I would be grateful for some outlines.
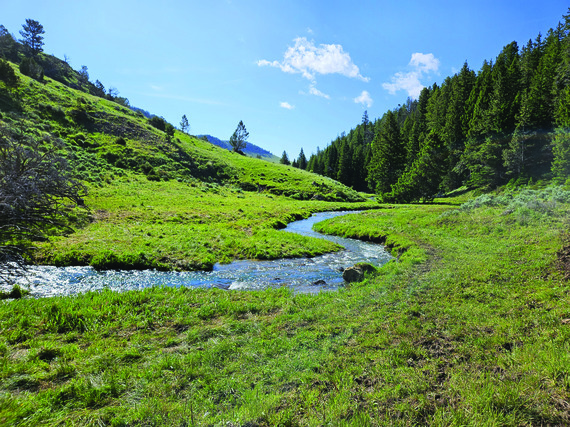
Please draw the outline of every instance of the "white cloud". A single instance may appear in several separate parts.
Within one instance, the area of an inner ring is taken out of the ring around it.
[[[280,107],[290,110],[294,109],[295,107],[287,102],[281,102],[280,105]]]
[[[282,61],[275,61],[261,60],[257,61],[257,66],[269,66],[279,68],[285,73],[301,74],[306,78],[314,82],[316,74],[339,74],[351,78],[356,78],[368,82],[369,78],[362,76],[359,69],[352,61],[349,54],[343,50],[343,46],[336,44],[322,44],[315,46],[314,42],[308,40],[304,37],[299,37],[294,39],[295,45],[287,48]]]
[[[308,92],[312,95],[313,95],[327,99],[330,99],[330,96],[324,93],[319,90],[313,85],[312,84]]]
[[[359,104],[365,105],[369,108],[373,105],[373,101],[369,93],[370,92],[368,92],[364,90],[358,97],[354,98],[354,102],[357,103],[361,103]]]
[[[441,62],[431,54],[413,53],[410,61],[408,65],[412,67],[412,71],[406,73],[400,72],[391,77],[391,82],[382,84],[383,88],[393,95],[399,90],[403,90],[407,91],[408,95],[413,98],[418,98],[420,93],[424,86],[421,82],[421,80],[426,74],[437,73]]]
[[[421,72],[437,72],[439,68],[440,62],[432,53],[427,54],[417,53],[413,53],[409,65],[414,67]]]
[[[412,72],[406,73],[397,73],[391,77],[391,83],[383,83],[382,87],[388,91],[391,95],[395,95],[396,91],[403,90],[407,91],[410,97],[417,98],[424,86],[420,81],[421,73],[416,71]]]

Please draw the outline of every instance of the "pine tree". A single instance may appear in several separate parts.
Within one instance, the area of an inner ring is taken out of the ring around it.
[[[489,108],[490,130],[496,133],[509,133],[514,131],[515,125],[515,117],[518,112],[519,106],[520,83],[521,79],[520,64],[520,57],[518,51],[518,46],[515,41],[504,47],[497,58],[491,74],[493,89],[490,97]]]
[[[287,151],[284,151],[280,160],[280,163],[286,165],[290,165],[291,163],[286,152]]]
[[[9,63],[1,59],[0,60],[0,81],[2,81],[9,87],[13,88],[17,86],[19,82],[19,77],[15,73],[13,69]]]
[[[307,169],[307,160],[303,150],[303,148],[301,148],[301,150],[297,160],[298,165],[298,169],[299,168],[304,170]]]
[[[236,129],[230,138],[229,142],[234,152],[243,154],[243,149],[245,149],[249,135],[241,119]]]
[[[383,201],[388,202],[408,202],[421,200],[424,201],[431,201],[437,195],[446,167],[447,148],[442,140],[435,132],[431,132],[427,137],[421,151],[411,167],[405,173],[400,176],[398,180],[392,187],[391,192],[383,195]]]
[[[556,124],[570,129],[570,7],[567,14],[564,17],[564,24],[562,28],[561,57],[556,76],[556,87],[558,94],[555,100],[555,112]]]
[[[391,191],[391,185],[396,183],[404,168],[406,155],[404,146],[400,136],[400,130],[395,115],[392,111],[388,111],[383,118],[382,130],[376,136],[372,144],[372,157],[368,169],[368,180],[370,188],[377,193],[386,193]]]
[[[329,147],[325,151],[325,159],[323,169],[325,170],[323,171],[324,175],[334,179],[336,179],[337,175],[338,167],[338,159],[339,159],[338,155],[337,142],[333,141]]]
[[[492,63],[485,60],[482,68],[478,74],[474,87],[468,100],[466,107],[470,114],[468,137],[477,139],[491,131],[491,118],[489,112],[489,108],[492,90]]]
[[[468,130],[469,122],[469,118],[466,113],[466,105],[475,83],[476,76],[474,72],[470,70],[466,62],[465,62],[460,72],[451,79],[450,95],[445,118],[445,124],[442,132],[442,136],[449,152],[448,161],[447,172],[443,180],[443,187],[448,191],[459,187],[467,177],[465,171],[461,168],[454,167],[458,164],[465,147],[465,141]]]
[[[181,119],[180,126],[181,131],[185,133],[189,130],[189,122],[185,114],[184,114]]]
[[[21,62],[19,68],[21,73],[36,80],[41,81],[44,79],[44,73],[42,67],[35,62],[33,58],[24,58]]]
[[[528,153],[529,149],[529,140],[531,139],[531,135],[523,131],[522,128],[517,128],[512,135],[508,148],[503,151],[503,159],[507,175],[512,176],[519,176],[525,172],[529,159]]]
[[[552,162],[552,166],[551,170],[555,181],[561,184],[570,178],[570,131],[562,129],[557,129],[553,143],[553,154],[554,158]]]
[[[23,28],[20,32],[23,38],[21,41],[24,45],[28,53],[29,53],[33,56],[35,56],[42,52],[44,43],[42,34],[46,33],[45,32],[42,25],[37,21],[30,19],[26,19],[26,23],[23,24]]]
[[[352,156],[353,154],[352,149],[348,141],[344,139],[340,147],[339,163],[337,175],[336,179],[342,183],[348,186],[353,186],[353,179]]]
[[[427,121],[426,119],[427,107],[431,94],[431,90],[424,87],[422,90],[418,99],[417,106],[414,115],[413,123],[409,137],[404,142],[406,145],[406,168],[410,167],[416,159],[426,134],[427,134]]]
[[[13,37],[3,25],[0,25],[0,57],[8,59],[13,61],[17,60],[18,51],[16,42]]]

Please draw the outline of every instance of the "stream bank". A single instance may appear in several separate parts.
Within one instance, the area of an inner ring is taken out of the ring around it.
[[[19,284],[30,289],[32,295],[36,297],[46,297],[73,294],[104,289],[120,291],[141,289],[152,286],[193,287],[215,287],[231,290],[256,290],[271,287],[286,286],[299,293],[314,293],[326,290],[335,290],[344,285],[342,270],[364,261],[376,266],[382,266],[392,258],[383,246],[369,242],[318,233],[311,228],[315,223],[338,216],[353,213],[345,212],[324,212],[315,214],[308,218],[290,223],[281,231],[330,240],[344,247],[341,251],[310,258],[283,259],[267,261],[241,260],[226,264],[216,264],[212,271],[195,271],[185,272],[146,270],[110,270],[100,271],[84,266],[69,267],[39,266],[30,267],[28,275],[20,280]]]

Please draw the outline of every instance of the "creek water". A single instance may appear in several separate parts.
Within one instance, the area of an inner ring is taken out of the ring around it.
[[[326,219],[355,212],[325,212],[315,214],[307,219],[290,223],[282,232],[291,232],[330,240],[344,246],[344,250],[311,258],[280,259],[269,261],[236,261],[229,264],[215,264],[213,271],[167,272],[152,270],[118,270],[98,271],[90,267],[70,267],[36,266],[30,267],[27,275],[19,280],[20,285],[28,287],[34,297],[45,297],[74,294],[108,288],[117,291],[140,289],[153,286],[217,287],[230,290],[250,290],[286,286],[300,293],[314,293],[326,290],[334,290],[344,285],[342,270],[360,262],[367,262],[377,266],[383,265],[392,258],[382,245],[318,233],[312,229],[313,224]]]

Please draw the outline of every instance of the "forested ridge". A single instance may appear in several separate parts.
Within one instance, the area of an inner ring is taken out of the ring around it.
[[[383,200],[400,202],[432,199],[438,193],[451,191],[464,186],[488,189],[507,184],[526,183],[530,180],[551,179],[564,183],[570,169],[570,63],[570,9],[561,22],[544,36],[540,34],[521,47],[514,41],[505,46],[494,61],[485,61],[477,73],[466,62],[459,72],[442,82],[423,89],[417,100],[409,98],[406,103],[384,114],[380,119],[371,122],[366,111],[361,123],[349,132],[338,137],[325,148],[310,157],[306,169],[335,179],[358,190],[369,190],[383,195]]]

